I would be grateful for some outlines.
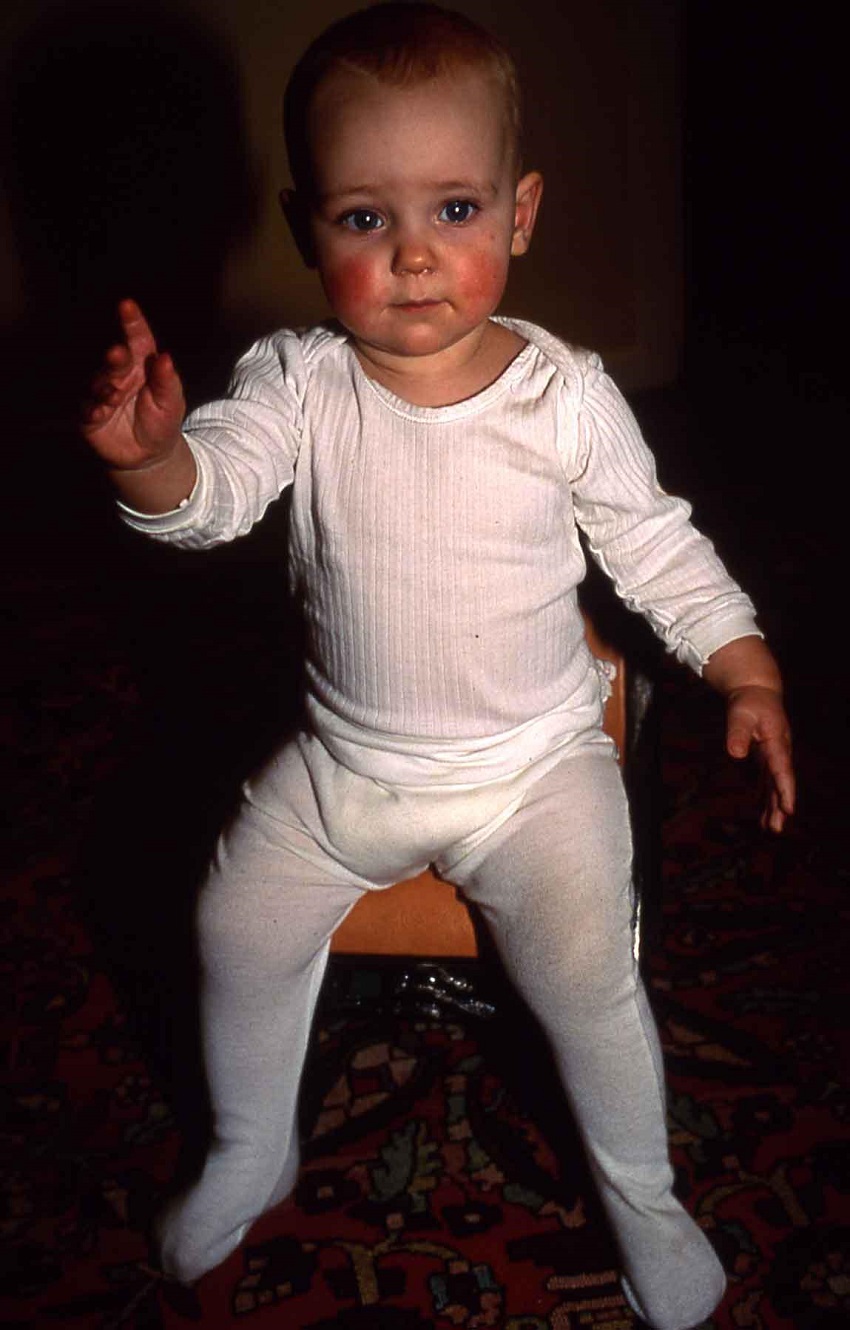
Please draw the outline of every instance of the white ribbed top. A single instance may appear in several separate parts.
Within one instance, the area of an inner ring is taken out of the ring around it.
[[[309,637],[308,678],[315,723],[339,740],[414,759],[431,755],[449,763],[480,753],[494,770],[515,769],[600,717],[599,683],[586,648],[575,592],[585,570],[576,523],[627,603],[646,614],[669,648],[698,669],[712,652],[731,639],[756,632],[751,603],[728,576],[708,541],[690,526],[688,505],[663,493],[632,414],[594,355],[572,350],[534,325],[504,319],[528,344],[495,384],[459,404],[437,408],[410,405],[366,376],[343,333],[322,326],[305,333],[282,331],[257,343],[238,364],[229,399],[193,412],[185,428],[198,463],[199,481],[186,507],[153,519],[126,513],[129,524],[176,544],[196,549],[246,532],[285,486],[294,482],[291,543],[292,577],[303,597]]]

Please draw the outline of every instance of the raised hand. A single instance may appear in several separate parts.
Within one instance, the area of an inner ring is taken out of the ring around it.
[[[133,300],[124,300],[117,309],[125,340],[107,350],[102,370],[92,383],[92,398],[83,417],[83,435],[109,466],[121,469],[143,467],[168,455],[176,446],[185,412],[185,402],[181,382],[169,355],[158,352],[153,334],[139,306]]]
[[[82,422],[82,435],[110,469],[114,483],[127,502],[145,512],[164,512],[175,506],[191,492],[195,474],[194,462],[180,430],[185,413],[185,400],[181,381],[169,354],[159,352],[152,332],[139,306],[133,300],[124,300],[117,309],[125,339],[108,349],[101,372],[95,377]]]

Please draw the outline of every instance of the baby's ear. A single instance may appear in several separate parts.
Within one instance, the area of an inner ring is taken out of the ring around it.
[[[529,172],[520,179],[516,188],[515,220],[510,253],[514,257],[526,253],[530,243],[543,190],[543,178],[539,172]]]
[[[309,209],[302,195],[291,189],[284,189],[278,194],[281,207],[302,260],[308,268],[314,268],[316,263],[309,220]]]

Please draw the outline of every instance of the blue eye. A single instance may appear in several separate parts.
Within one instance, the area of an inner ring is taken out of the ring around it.
[[[451,200],[443,206],[438,215],[438,220],[456,224],[466,223],[478,210],[477,205],[467,200]]]
[[[384,224],[380,215],[370,209],[356,209],[339,218],[341,226],[356,232],[365,233],[380,229]]]

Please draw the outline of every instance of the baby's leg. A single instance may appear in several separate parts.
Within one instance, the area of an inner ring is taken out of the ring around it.
[[[707,1239],[671,1193],[673,1177],[668,1155],[662,1061],[658,1038],[633,956],[630,831],[624,793],[615,762],[609,752],[595,750],[565,760],[534,787],[517,814],[448,874],[481,906],[507,968],[548,1034],[604,1204],[621,1249],[627,1294],[637,1310],[656,1330],[685,1330],[707,1317],[722,1297],[726,1279]]]
[[[233,825],[222,837],[199,902],[198,927],[202,971],[201,1010],[203,1049],[213,1116],[213,1141],[199,1179],[167,1205],[155,1228],[164,1272],[189,1283],[220,1263],[241,1241],[252,1222],[291,1191],[299,1167],[295,1122],[299,1083],[331,934],[361,892],[321,852],[300,823],[297,805],[309,797],[309,787],[286,800],[280,787],[299,783],[299,756],[293,751],[278,767],[287,768],[287,780],[263,778],[244,802]]]

